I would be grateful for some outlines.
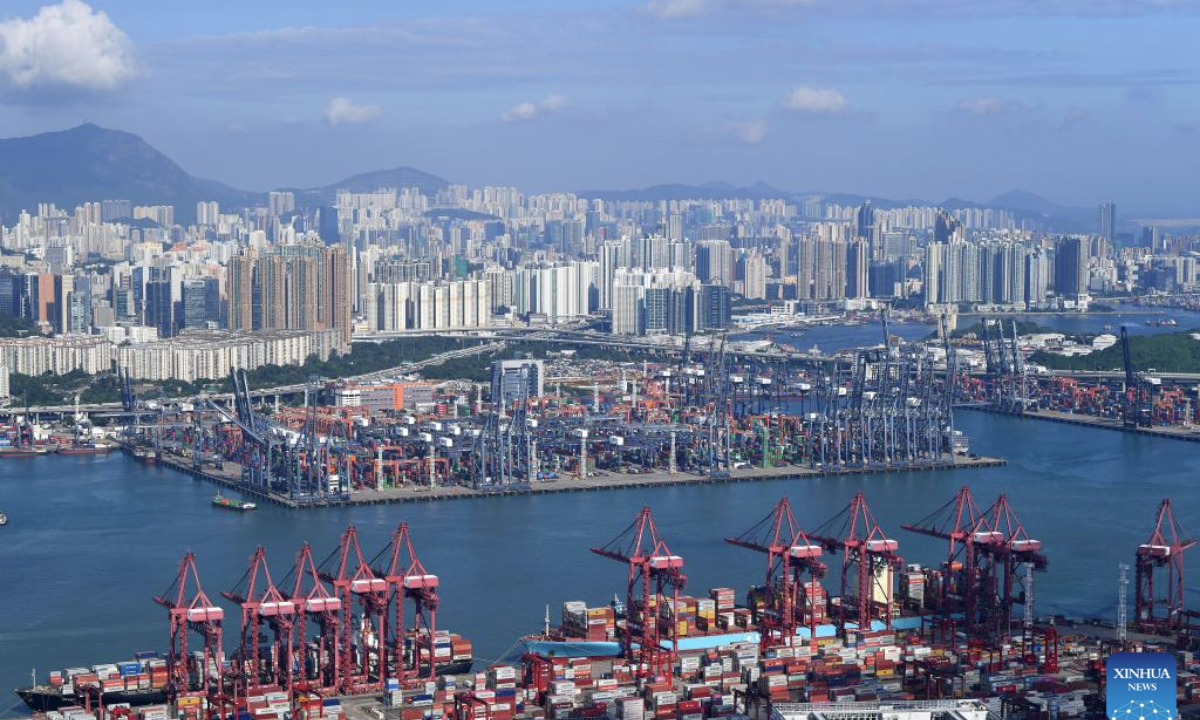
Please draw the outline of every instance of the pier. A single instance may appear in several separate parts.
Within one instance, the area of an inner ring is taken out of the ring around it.
[[[1007,412],[984,405],[960,405],[955,409],[972,410],[1082,426],[1167,439],[1195,442],[1200,442],[1200,428],[1183,426],[1126,427],[1121,419],[1097,417],[1050,410],[1027,410],[1021,413]]]
[[[479,490],[464,486],[410,486],[377,490],[367,489],[356,491],[347,499],[329,499],[313,503],[299,502],[281,494],[246,486],[241,483],[241,467],[227,460],[222,468],[195,468],[189,458],[164,452],[157,461],[163,466],[219,486],[247,494],[264,501],[295,509],[459,500],[511,496],[681,486],[726,484],[774,480],[798,480],[826,477],[875,474],[890,474],[921,471],[1003,467],[1007,462],[1001,458],[954,456],[939,460],[908,463],[874,464],[860,466],[814,467],[789,465],[761,468],[742,468],[715,475],[686,472],[655,471],[646,473],[621,473],[600,471],[583,478],[572,476],[537,481],[526,487],[509,487],[502,490]]]

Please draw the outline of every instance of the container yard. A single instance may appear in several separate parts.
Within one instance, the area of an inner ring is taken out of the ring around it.
[[[933,347],[893,344],[884,323],[883,347],[850,353],[833,360],[760,359],[728,353],[723,338],[697,350],[687,346],[676,362],[579,362],[567,351],[548,361],[520,358],[495,362],[490,386],[460,380],[435,385],[411,377],[358,386],[310,378],[302,407],[254,405],[245,372],[233,372],[234,401],[229,409],[205,399],[153,409],[135,397],[127,377],[122,377],[125,414],[133,420],[126,429],[123,446],[137,459],[169,466],[270,501],[302,507],[697,482],[725,482],[767,478],[996,465],[1000,460],[970,456],[968,438],[954,429],[952,396],[935,366]],[[953,374],[954,350],[947,344],[944,355]]]
[[[1080,717],[1101,713],[1105,655],[1110,651],[1156,647],[1174,652],[1180,661],[1179,703],[1200,702],[1200,668],[1191,652],[1195,614],[1184,607],[1183,555],[1196,543],[1182,531],[1168,499],[1147,519],[1147,541],[1129,550],[1134,579],[1133,613],[1108,628],[1035,614],[1034,578],[1050,571],[1049,554],[1003,494],[984,507],[967,488],[904,528],[884,528],[875,521],[865,494],[853,495],[841,512],[823,521],[808,518],[785,497],[748,529],[728,529],[726,540],[763,564],[761,585],[692,589],[686,580],[689,560],[673,552],[647,507],[609,541],[592,548],[599,572],[611,572],[614,598],[603,604],[561,596],[557,622],[519,640],[521,649],[496,662],[476,663],[471,640],[438,625],[440,606],[465,599],[440,596],[441,578],[421,561],[407,524],[399,524],[382,550],[365,552],[353,526],[325,553],[304,544],[282,572],[273,572],[262,547],[251,553],[242,578],[226,580],[220,594],[204,588],[197,556],[187,552],[166,591],[153,598],[166,615],[164,652],[137,652],[129,660],[52,672],[43,683],[18,691],[37,717],[49,720],[103,720],[107,718],[273,720],[353,716],[407,720],[585,718],[681,720],[846,717],[935,717],[959,711],[965,717]],[[947,554],[922,564],[902,555],[905,539],[891,529],[946,540]]]
[[[1165,438],[1195,441],[1200,440],[1200,391],[1196,386],[1171,383],[1138,366],[1131,352],[1127,330],[1122,326],[1119,340],[1123,353],[1123,371],[1119,377],[1075,377],[1062,375],[1046,376],[1031,372],[1024,359],[1026,351],[1021,349],[1014,324],[1006,331],[1004,321],[985,319],[980,340],[985,362],[983,375],[956,377],[954,384],[955,406],[1021,415],[1035,418],[1152,435]]]

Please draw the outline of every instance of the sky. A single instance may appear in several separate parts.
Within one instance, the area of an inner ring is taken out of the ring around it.
[[[1200,149],[1200,0],[396,0],[146,2],[142,0],[4,0],[0,5],[0,136],[21,136],[90,122],[139,134],[194,174],[252,190],[329,184],[357,172],[408,165],[469,185],[514,185],[527,192],[632,188],[670,182],[764,182],[789,191],[851,192],[893,198],[986,200],[1012,189],[1034,191],[1062,204],[1086,206],[1113,199],[1124,217],[1200,217],[1193,179]]]

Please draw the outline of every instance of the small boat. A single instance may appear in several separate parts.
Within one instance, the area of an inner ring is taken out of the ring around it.
[[[135,446],[132,451],[132,455],[134,459],[148,465],[154,465],[158,463],[158,452],[152,448],[148,448],[140,446]]]
[[[0,526],[5,526],[8,522],[8,518],[6,514],[0,511]]]
[[[212,504],[217,507],[241,511],[250,511],[256,509],[257,505],[255,503],[232,498],[227,498],[219,494],[212,499]]]
[[[33,447],[23,448],[9,446],[9,447],[0,448],[0,458],[9,459],[32,458],[48,454],[50,450],[44,447],[38,448]]]

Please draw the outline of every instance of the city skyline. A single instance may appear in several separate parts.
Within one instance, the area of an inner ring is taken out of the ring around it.
[[[21,2],[8,3],[0,23],[0,103],[7,108],[0,135],[13,136],[64,128],[86,120],[140,134],[195,174],[251,189],[314,185],[366,170],[407,164],[469,185],[514,184],[529,192],[642,187],[666,182],[751,184],[759,180],[790,191],[842,191],[900,199],[964,197],[982,202],[1013,188],[1041,193],[1065,205],[1092,206],[1111,199],[1132,215],[1191,216],[1186,175],[1196,130],[1187,88],[1196,81],[1186,38],[1196,17],[1185,2],[1113,0],[1096,9],[1091,3],[990,3],[986,10],[930,1],[888,5],[770,0],[594,0],[565,9],[535,0],[506,4],[503,11],[479,2],[393,7],[370,2],[330,11],[265,3],[230,16],[222,2],[200,10],[172,7],[148,14],[129,2]],[[750,58],[738,50],[751,40],[766,51]]]

